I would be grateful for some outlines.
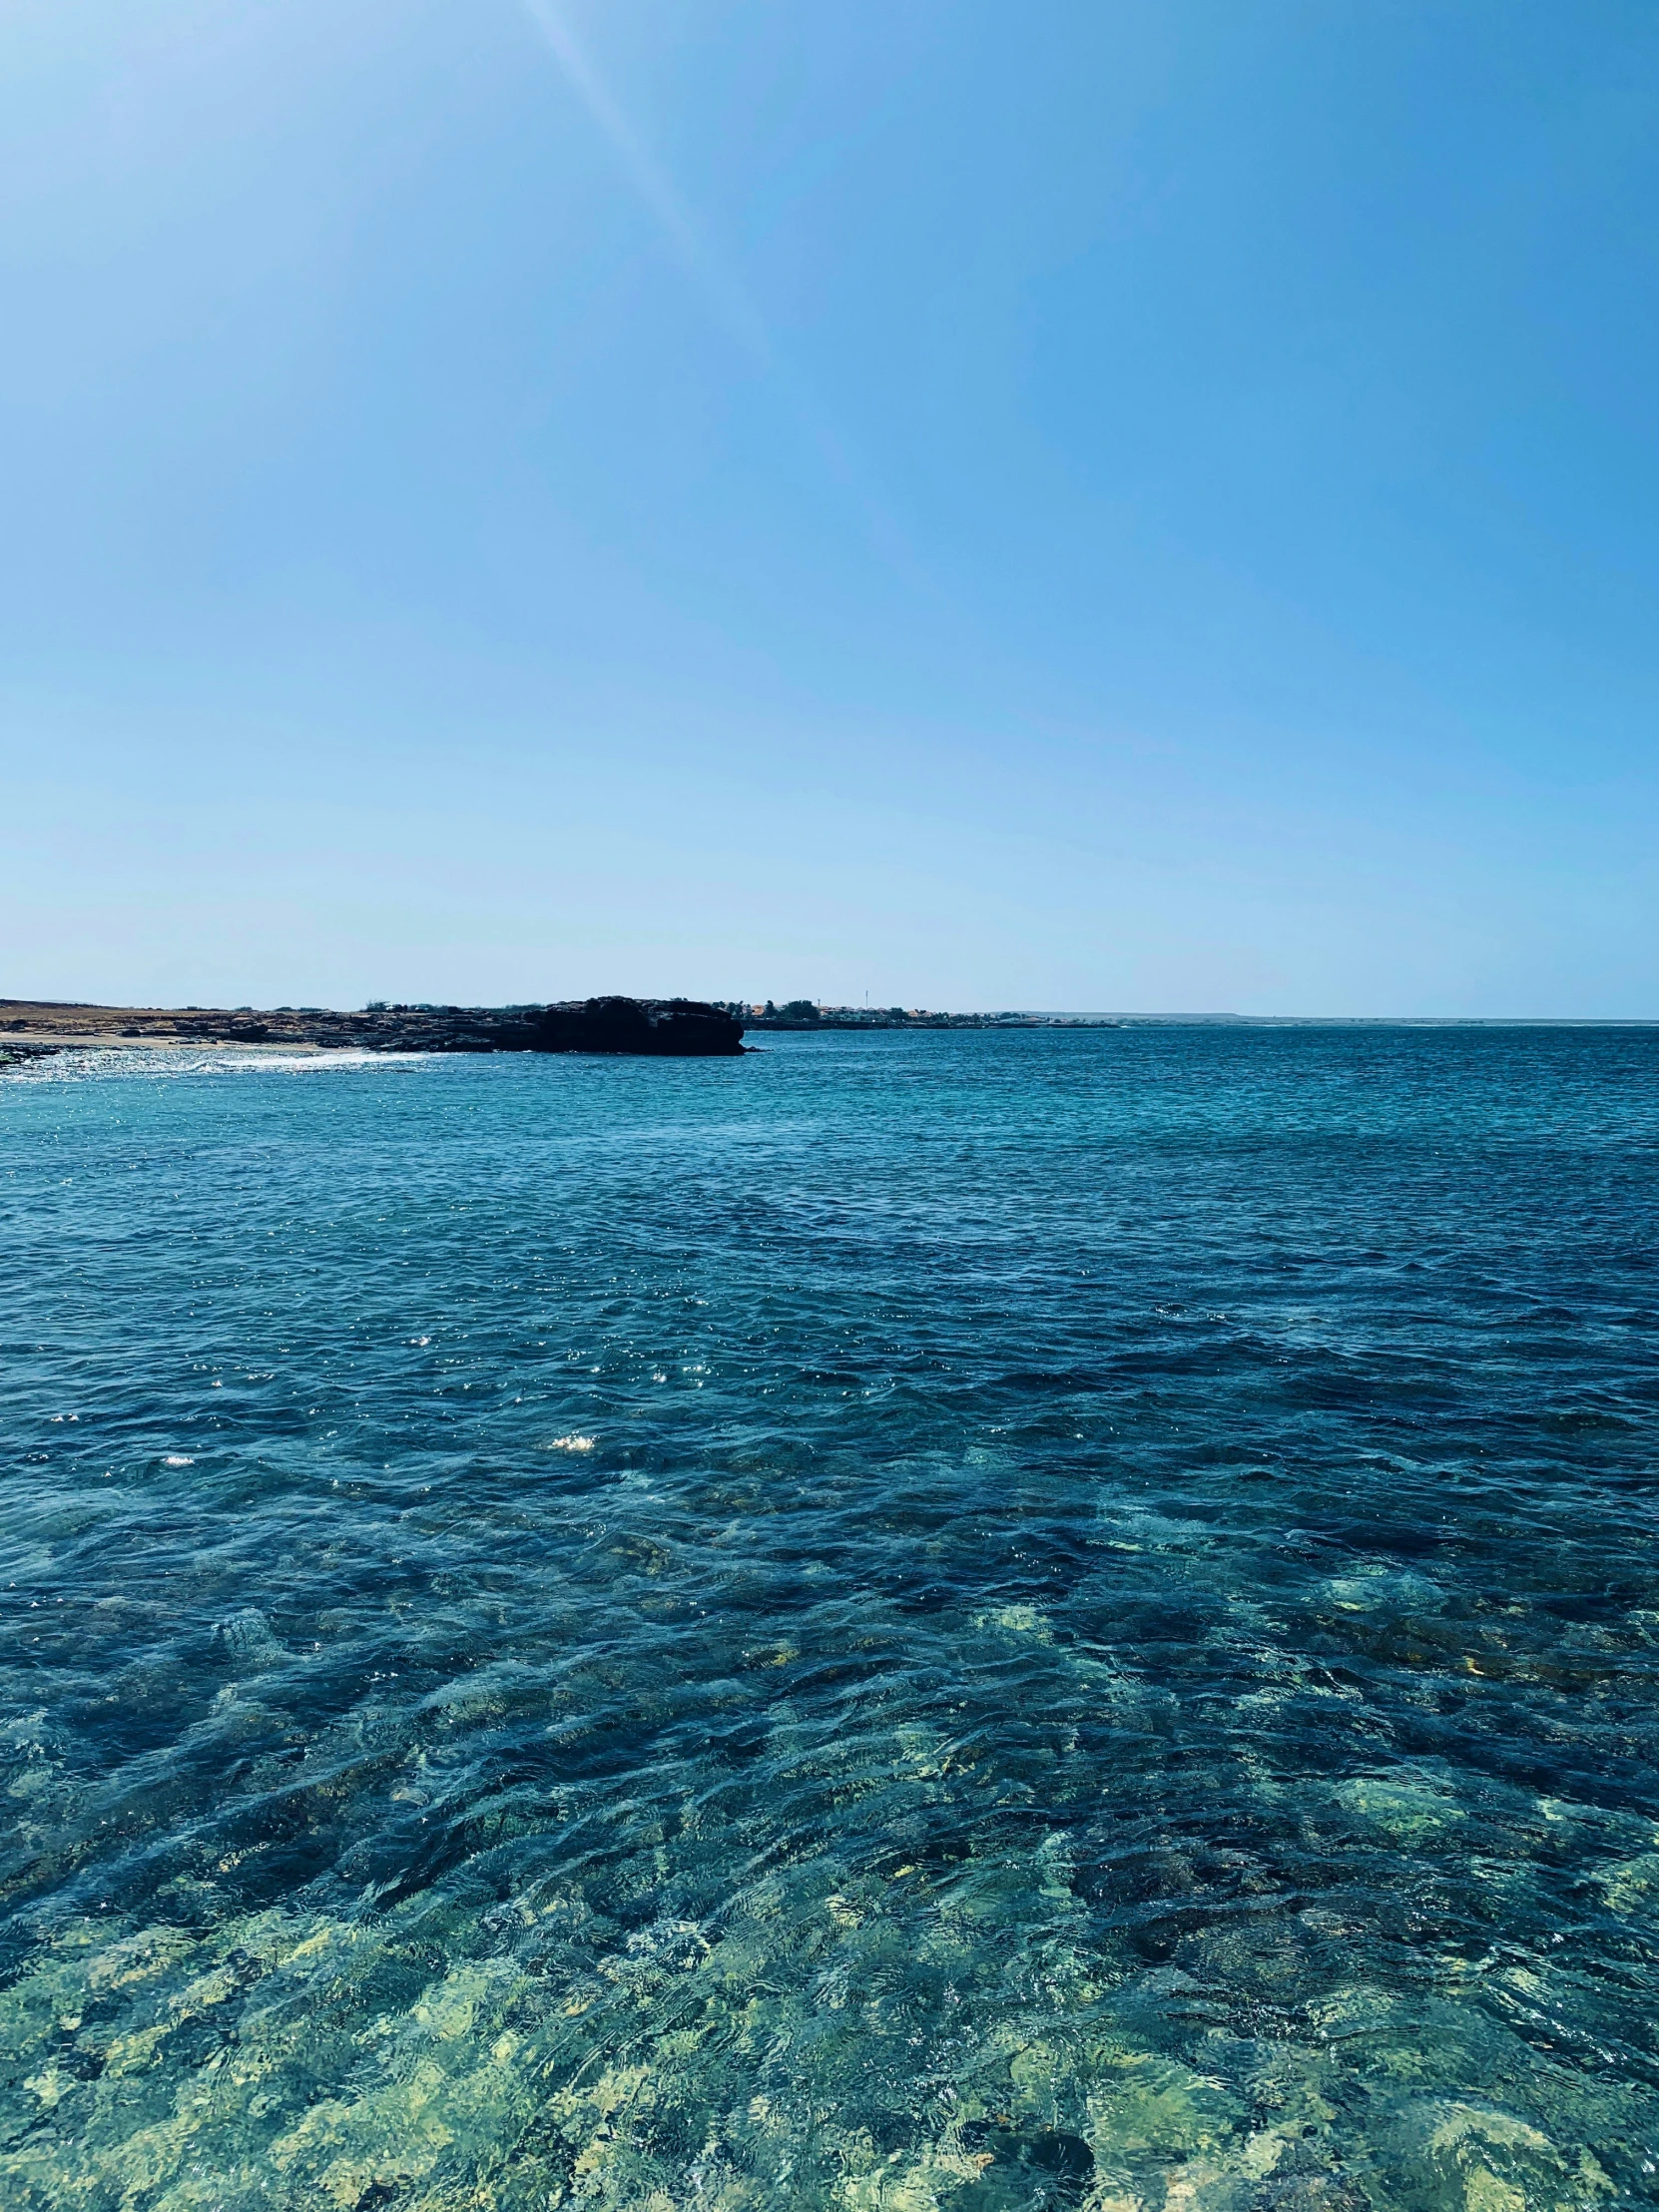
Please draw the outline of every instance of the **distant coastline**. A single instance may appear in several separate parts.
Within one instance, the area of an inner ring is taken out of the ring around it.
[[[501,1052],[630,1054],[657,1057],[723,1057],[741,1054],[744,1023],[723,1007],[679,998],[645,1000],[614,996],[489,1008],[376,1002],[356,1012],[314,1007],[141,1008],[0,999],[0,1062],[67,1050],[178,1046],[294,1051],[356,1050],[386,1053],[489,1054]]]
[[[777,1006],[773,1001],[747,1005],[728,1001],[728,1010],[743,1020],[748,1030],[771,1031],[1026,1028],[1074,1025],[1111,1026],[1124,1017],[1108,1015],[1055,1013],[1027,1010],[964,1013],[900,1007],[881,1008],[836,1006],[796,999]]]
[[[674,1057],[732,1056],[743,1051],[745,1034],[879,1031],[1011,1031],[1179,1026],[1370,1028],[1653,1027],[1653,1017],[1260,1015],[1224,1012],[950,1011],[834,1006],[806,1000],[761,1003],[611,997],[490,1007],[373,1001],[357,1011],[313,1007],[127,1007],[68,1001],[0,1000],[0,1066],[69,1050],[179,1047],[295,1053],[349,1050],[398,1053],[592,1052]]]

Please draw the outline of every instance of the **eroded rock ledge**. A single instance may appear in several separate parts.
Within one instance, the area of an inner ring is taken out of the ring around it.
[[[308,1008],[257,1010],[120,1008],[48,1002],[0,1001],[0,1056],[20,1056],[29,1049],[141,1043],[225,1044],[434,1052],[572,1052],[687,1057],[741,1054],[744,1024],[720,1008],[687,999],[642,1000],[614,995],[540,1005],[489,1008],[425,1005],[377,1005],[353,1012]]]

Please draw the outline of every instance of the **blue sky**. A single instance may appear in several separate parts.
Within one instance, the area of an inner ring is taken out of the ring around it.
[[[1659,1015],[1659,14],[1612,0],[17,0],[0,12],[0,235],[7,312],[0,727],[7,825],[1,991],[131,1001],[357,1003],[370,996],[502,1001],[610,988],[938,1005],[1493,1015]]]

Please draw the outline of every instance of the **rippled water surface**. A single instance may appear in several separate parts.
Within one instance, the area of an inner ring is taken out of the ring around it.
[[[6,1458],[0,1534],[0,2201],[23,2212],[841,2207],[846,2211],[1583,2212],[1659,2196],[1659,1557],[1655,1524],[1659,1032],[1189,1028],[773,1038],[739,1062],[503,1058],[327,1064],[70,1056],[0,1077],[0,1276]]]

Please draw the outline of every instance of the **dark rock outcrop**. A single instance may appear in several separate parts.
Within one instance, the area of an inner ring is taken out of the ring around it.
[[[64,1046],[140,1041],[204,1045],[299,1045],[392,1052],[468,1053],[521,1052],[632,1054],[679,1057],[736,1055],[743,1051],[744,1024],[723,1009],[687,999],[641,1000],[616,995],[552,1004],[495,1008],[374,1004],[357,1011],[285,1007],[257,1012],[250,1008],[123,1009],[37,1002],[0,1002],[0,1040],[20,1033],[13,1057]]]
[[[665,1056],[718,1056],[742,1053],[743,1023],[706,1003],[680,999],[646,1002],[616,995],[547,1007],[529,1022],[532,1050],[550,1052],[638,1053]]]

